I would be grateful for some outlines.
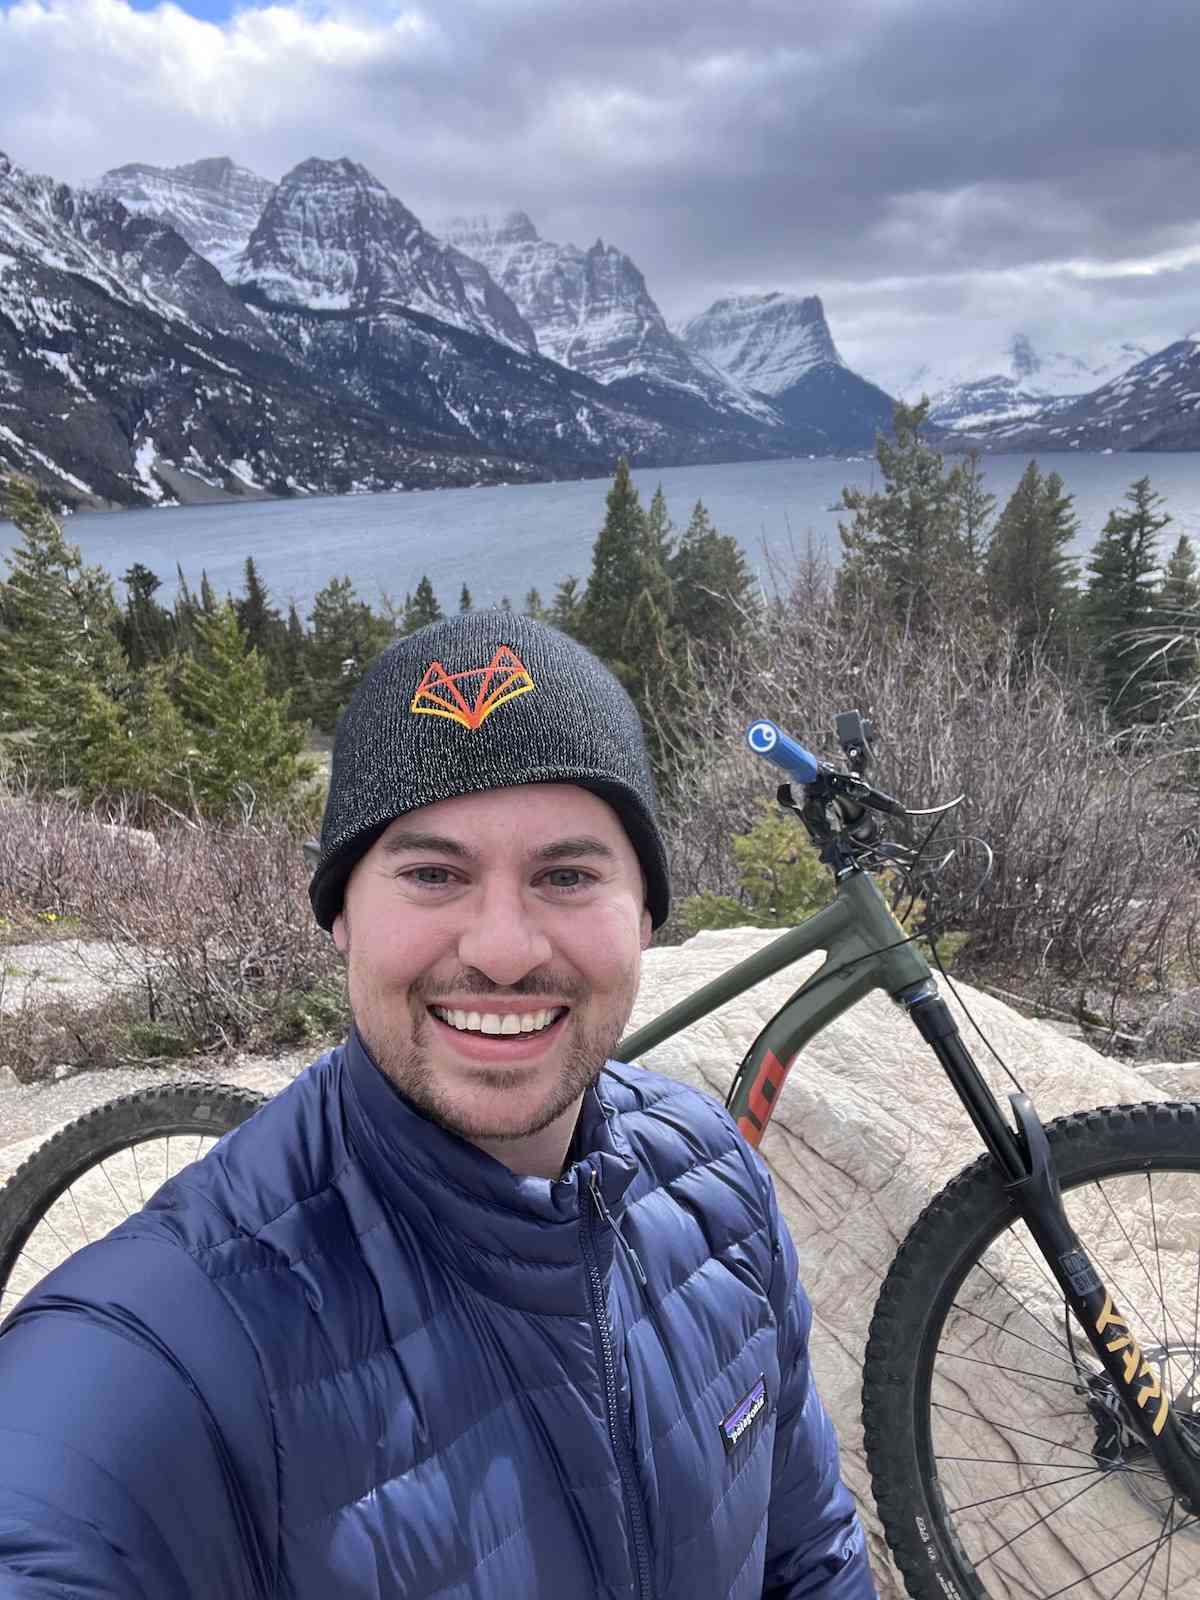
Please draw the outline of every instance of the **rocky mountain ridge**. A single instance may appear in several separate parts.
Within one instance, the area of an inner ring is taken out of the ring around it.
[[[672,420],[705,420],[708,411],[742,429],[748,419],[756,428],[779,429],[781,420],[772,408],[706,360],[694,357],[670,328],[648,290],[643,275],[626,253],[598,238],[588,250],[543,239],[526,212],[511,212],[495,227],[486,217],[452,220],[441,231],[448,243],[482,264],[496,283],[512,298],[535,333],[539,352],[602,383],[606,388]]]
[[[222,498],[250,493],[330,492],[547,475],[533,462],[492,457],[475,442],[409,429],[343,387],[330,384],[296,363],[271,327],[169,225],[148,216],[133,216],[116,200],[27,173],[0,155],[0,466],[28,473],[68,504],[108,506]]]
[[[930,420],[935,427],[962,434],[1021,422],[1061,408],[1060,402],[1073,402],[1112,381],[1151,353],[1145,348],[1127,340],[1111,340],[1085,353],[1057,351],[1043,355],[1027,334],[1018,332],[997,353],[977,357],[948,371],[924,365],[905,375],[896,385],[896,393],[911,403],[924,393],[931,399]]]
[[[227,278],[231,275],[276,185],[226,158],[218,156],[167,169],[144,163],[132,163],[104,172],[96,184],[98,192],[120,201],[131,214],[153,216],[171,225],[196,253],[212,263]]]
[[[877,431],[890,429],[894,404],[891,396],[847,367],[836,347],[819,297],[774,293],[725,296],[680,329],[682,341],[697,359],[707,359],[749,390],[769,398],[776,413],[792,428],[822,427],[834,448],[870,450]]]
[[[987,450],[1170,451],[1196,449],[1200,444],[1200,332],[1193,333],[1142,359],[1089,393],[1055,399],[1022,416],[995,419],[961,429],[961,437]]]

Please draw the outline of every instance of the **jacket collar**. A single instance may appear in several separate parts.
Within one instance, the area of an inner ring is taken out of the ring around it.
[[[638,1165],[595,1087],[585,1091],[573,1146],[577,1156],[558,1180],[519,1175],[467,1141],[433,1123],[394,1088],[376,1064],[356,1028],[339,1052],[339,1093],[362,1160],[392,1212],[416,1229],[423,1241],[447,1256],[453,1267],[491,1297],[534,1311],[572,1313],[587,1307],[581,1228],[587,1229],[602,1270],[607,1271],[613,1252],[612,1230],[601,1222],[588,1192],[594,1176],[608,1210],[615,1214]]]

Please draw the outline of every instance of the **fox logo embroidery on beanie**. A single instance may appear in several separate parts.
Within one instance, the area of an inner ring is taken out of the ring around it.
[[[637,854],[647,881],[647,904],[656,927],[669,911],[669,877],[652,776],[640,721],[630,698],[609,670],[585,648],[556,629],[517,614],[492,610],[462,614],[429,626],[394,643],[372,664],[338,724],[318,862],[308,891],[318,923],[328,931],[340,911],[346,882],[355,864],[395,817],[464,794],[540,782],[576,784],[598,795],[614,808]]]
[[[521,661],[508,646],[500,646],[487,666],[450,674],[440,661],[434,661],[420,682],[410,708],[414,713],[444,716],[470,729],[477,728],[494,709],[514,696],[532,691],[535,686]],[[469,704],[464,694],[470,684],[473,689],[473,701]],[[481,678],[483,682],[471,683]]]

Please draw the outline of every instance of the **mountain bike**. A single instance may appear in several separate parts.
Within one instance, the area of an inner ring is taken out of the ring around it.
[[[882,989],[906,1012],[944,1070],[986,1150],[927,1205],[897,1253],[875,1303],[864,1361],[863,1422],[873,1493],[888,1543],[912,1600],[1095,1600],[1200,1594],[1200,1103],[1151,1103],[1079,1112],[1044,1125],[1019,1086],[1004,1111],[966,1048],[914,934],[905,930],[872,874],[881,868],[904,875],[913,894],[930,883],[928,847],[948,806],[913,812],[869,783],[872,729],[856,711],[836,719],[844,766],[823,763],[769,720],[752,724],[747,743],[786,775],[776,799],[801,824],[834,878],[831,903],[622,1041],[617,1058],[633,1061],[752,986],[817,950],[826,958],[762,1029],[737,1070],[726,1103],[746,1139],[758,1145],[804,1043],[873,989]],[[66,1250],[71,1189],[119,1159],[131,1169],[112,1188],[112,1220],[143,1201],[141,1173],[131,1176],[145,1134],[205,1139],[253,1111],[255,1096],[192,1086],[128,1096],[63,1131],[24,1165],[0,1194],[0,1289],[21,1271],[34,1280]],[[891,814],[907,830],[918,816],[935,819],[918,844],[885,840],[880,818]]]

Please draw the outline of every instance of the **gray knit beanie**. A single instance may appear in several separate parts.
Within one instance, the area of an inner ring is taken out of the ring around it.
[[[392,820],[407,812],[463,794],[540,782],[575,783],[607,801],[619,816],[646,874],[648,908],[656,928],[669,913],[668,867],[641,724],[631,700],[614,676],[595,656],[560,631],[515,613],[487,610],[459,615],[423,628],[392,645],[373,663],[338,724],[317,865],[308,891],[318,923],[328,931],[341,908],[350,871]]]

